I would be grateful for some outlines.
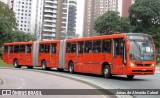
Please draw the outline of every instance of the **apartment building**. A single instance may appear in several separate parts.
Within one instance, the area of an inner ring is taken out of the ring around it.
[[[36,28],[37,38],[40,40],[44,40],[61,39],[65,39],[67,35],[68,19],[68,5],[69,1],[67,0],[38,0],[37,3],[37,13],[36,17],[37,15],[36,22]]]
[[[67,34],[67,38],[74,38],[75,36],[76,30],[76,26],[77,12],[77,0],[69,0],[69,5],[68,18],[68,27]]]

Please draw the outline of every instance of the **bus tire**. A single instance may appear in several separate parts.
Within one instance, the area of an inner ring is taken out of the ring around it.
[[[111,71],[109,65],[105,65],[103,69],[103,76],[106,78],[110,78],[111,76]]]
[[[47,66],[46,68],[47,64],[46,66],[46,61],[42,61],[41,67],[42,65],[42,70],[47,70]]]
[[[131,80],[132,79],[134,78],[134,75],[127,75],[127,78]]]
[[[20,68],[22,67],[18,65],[18,60],[14,60],[13,64],[15,68]]]
[[[33,69],[33,66],[27,66],[28,69]]]
[[[74,72],[74,64],[73,63],[69,63],[69,65],[68,69],[69,73],[73,74]]]

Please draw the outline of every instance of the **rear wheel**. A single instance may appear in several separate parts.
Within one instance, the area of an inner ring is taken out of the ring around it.
[[[28,69],[33,69],[33,66],[27,66]]]
[[[13,64],[15,68],[20,68],[22,67],[18,65],[18,60],[14,60]]]
[[[134,75],[127,75],[128,80],[129,79],[133,79],[134,77]]]
[[[105,65],[103,69],[103,76],[106,78],[110,78],[111,76],[111,71],[109,65]]]
[[[68,69],[69,73],[74,73],[74,64],[73,63],[69,63],[69,68]]]
[[[40,66],[42,66],[42,70],[47,70],[47,66],[46,68],[47,64],[46,66],[46,61],[42,61],[42,65]]]

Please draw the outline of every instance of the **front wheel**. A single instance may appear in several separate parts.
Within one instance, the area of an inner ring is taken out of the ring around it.
[[[69,68],[68,69],[69,73],[74,73],[74,64],[73,63],[69,63]]]
[[[103,71],[103,76],[106,78],[110,78],[111,76],[111,71],[109,65],[105,65],[107,66],[104,66]]]
[[[18,60],[14,60],[13,64],[15,68],[20,68],[22,67],[18,65]]]
[[[129,79],[133,79],[134,77],[134,75],[127,75],[128,80]]]

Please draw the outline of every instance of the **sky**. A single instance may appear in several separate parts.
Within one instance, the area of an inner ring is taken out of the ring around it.
[[[82,35],[83,25],[83,21],[84,7],[84,0],[77,0],[77,18],[76,29],[76,33],[80,34],[81,37]]]

